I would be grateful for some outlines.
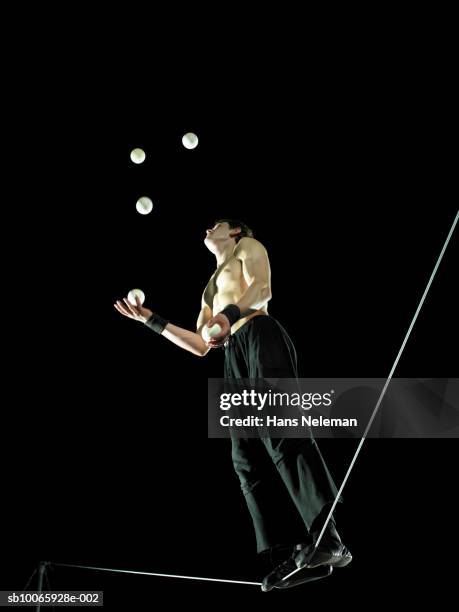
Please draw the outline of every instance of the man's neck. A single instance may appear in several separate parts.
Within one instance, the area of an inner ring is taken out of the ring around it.
[[[234,239],[232,240],[226,241],[217,247],[214,254],[216,258],[217,263],[217,267],[224,263],[232,254],[236,243]]]

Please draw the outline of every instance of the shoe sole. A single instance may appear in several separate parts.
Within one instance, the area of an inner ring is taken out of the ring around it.
[[[333,568],[331,565],[323,565],[316,568],[302,568],[308,572],[303,575],[299,575],[296,579],[287,579],[284,584],[280,584],[275,586],[274,588],[281,590],[287,589],[307,583],[325,578],[331,575]]]
[[[325,566],[329,565],[337,568],[341,568],[347,566],[352,560],[352,556],[349,551],[345,548],[344,555],[331,555],[326,552],[316,551],[313,557],[309,562],[305,563],[297,564],[299,570],[305,568],[312,569],[316,568],[320,566]]]

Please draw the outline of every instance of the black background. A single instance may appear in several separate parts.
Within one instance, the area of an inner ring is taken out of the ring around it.
[[[261,579],[250,521],[232,468],[227,441],[206,439],[206,378],[221,375],[223,352],[214,350],[203,360],[188,354],[114,311],[113,301],[138,286],[147,294],[147,305],[180,326],[194,329],[202,291],[216,265],[203,243],[205,229],[221,216],[243,218],[268,250],[272,266],[273,298],[268,309],[285,327],[297,346],[301,377],[386,377],[389,372],[457,211],[450,194],[452,163],[447,146],[451,107],[448,85],[432,67],[427,77],[437,105],[425,96],[427,69],[388,75],[335,73],[313,88],[273,86],[233,88],[233,83],[200,97],[184,85],[170,104],[166,89],[137,90],[121,105],[116,92],[92,93],[64,108],[55,100],[44,115],[31,104],[27,114],[27,157],[16,180],[29,205],[12,210],[11,228],[17,240],[9,287],[24,303],[13,327],[16,340],[9,355],[14,392],[5,411],[2,457],[5,490],[2,588],[22,588],[39,560],[168,573],[253,580]],[[181,599],[253,603],[302,601],[330,605],[357,600],[368,590],[380,601],[391,602],[396,591],[410,597],[448,590],[457,544],[454,497],[457,445],[455,440],[367,440],[349,481],[337,520],[343,537],[355,556],[352,565],[323,581],[283,593],[262,594],[256,587],[193,582],[55,568],[49,572],[52,589],[104,589],[107,608],[143,609],[152,598],[165,597],[172,605]],[[457,327],[453,279],[457,263],[456,231],[395,374],[399,376],[454,376]],[[358,442],[351,440],[322,440],[319,444],[337,483],[341,481]],[[143,194],[154,200],[154,211],[144,218],[135,211],[135,201]],[[199,134],[199,147],[191,152],[181,147],[181,136],[189,130]],[[147,152],[147,162],[137,167],[129,161],[130,149],[141,146]],[[73,90],[62,93],[67,104]]]

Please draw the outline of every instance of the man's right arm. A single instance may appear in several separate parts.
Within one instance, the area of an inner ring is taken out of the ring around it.
[[[202,299],[201,310],[197,322],[197,332],[195,333],[172,324],[168,323],[161,334],[179,347],[189,351],[198,356],[204,356],[209,352],[210,348],[204,341],[201,335],[202,329],[212,316],[212,312],[208,305]]]
[[[210,349],[204,341],[201,335],[202,327],[209,321],[212,316],[212,311],[208,305],[202,299],[201,310],[197,324],[197,333],[190,331],[160,319],[162,323],[157,330],[148,323],[154,315],[152,311],[144,307],[136,297],[137,306],[133,306],[126,298],[122,301],[118,300],[114,306],[122,315],[146,324],[166,338],[178,346],[198,356],[205,356]]]

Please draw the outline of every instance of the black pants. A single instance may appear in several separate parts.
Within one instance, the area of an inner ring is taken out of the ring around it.
[[[298,543],[305,540],[306,534],[321,511],[336,499],[337,489],[314,439],[269,438],[232,438],[232,459],[254,525],[258,552],[286,543],[293,537]],[[297,361],[295,348],[287,333],[277,320],[268,315],[260,315],[251,319],[231,336],[225,349],[225,378],[297,378]],[[292,500],[300,520],[293,536],[288,514],[280,511],[279,495],[276,491],[279,479],[278,474],[289,494],[286,498],[291,507]],[[266,451],[271,460],[266,466]],[[273,473],[273,463],[276,469]]]

